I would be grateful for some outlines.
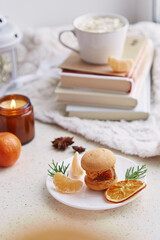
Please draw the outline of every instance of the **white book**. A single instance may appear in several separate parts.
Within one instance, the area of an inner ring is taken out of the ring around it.
[[[98,107],[78,106],[79,105],[67,105],[66,107],[66,111],[69,117],[77,117],[87,119],[107,120],[125,120],[129,121],[134,120],[144,120],[148,118],[149,117],[150,109],[150,87],[151,83],[150,76],[149,76],[144,86],[141,96],[137,105],[134,109],[130,110],[122,109],[102,108]]]

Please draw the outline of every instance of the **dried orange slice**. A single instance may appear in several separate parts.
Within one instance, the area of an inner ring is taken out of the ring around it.
[[[111,187],[106,190],[105,193],[105,198],[109,201],[115,203],[119,203],[124,201],[130,198],[134,195],[138,193],[143,189],[146,187],[146,183],[142,181],[133,179],[129,179],[129,180],[120,181],[115,184]]]
[[[108,64],[110,65],[114,72],[123,73],[123,72],[125,73],[129,72],[133,65],[133,61],[130,59],[118,59],[114,57],[109,57],[108,60]]]
[[[71,176],[74,178],[78,178],[83,174],[83,170],[80,165],[79,158],[79,153],[77,152],[75,152],[72,162],[71,169]]]
[[[74,193],[80,191],[83,185],[83,182],[79,180],[75,180],[68,177],[61,173],[57,172],[54,176],[53,178],[53,182],[57,189],[59,191],[63,193]]]

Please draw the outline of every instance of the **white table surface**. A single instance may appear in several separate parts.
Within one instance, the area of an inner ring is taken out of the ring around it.
[[[8,168],[0,168],[0,240],[7,240],[12,239],[23,230],[26,231],[42,226],[61,224],[67,226],[77,226],[81,229],[85,228],[99,233],[99,239],[105,239],[107,235],[119,240],[130,240],[135,239],[156,240],[160,240],[160,194],[160,157],[145,159],[141,159],[137,157],[127,156],[117,151],[113,150],[114,153],[128,157],[140,165],[146,163],[148,168],[147,179],[147,187],[141,196],[132,202],[122,207],[110,210],[98,211],[91,211],[75,209],[64,205],[53,198],[47,190],[45,185],[47,174],[48,165],[52,160],[59,161],[74,155],[71,147],[64,151],[58,151],[52,148],[51,141],[55,138],[63,136],[73,136],[76,144],[86,147],[86,150],[103,146],[96,143],[89,141],[78,135],[69,132],[63,129],[53,125],[45,124],[35,121],[35,128],[36,132],[34,140],[22,147],[22,151],[19,159],[16,164]]]

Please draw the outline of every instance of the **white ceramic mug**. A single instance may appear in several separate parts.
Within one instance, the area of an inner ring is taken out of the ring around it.
[[[66,47],[70,49],[79,53],[82,59],[83,60],[89,63],[96,64],[107,64],[107,60],[109,56],[112,56],[120,58],[122,55],[128,27],[128,20],[124,17],[120,15],[112,14],[88,14],[79,17],[75,19],[73,23],[74,29],[72,30],[65,30],[60,32],[59,35],[59,41]],[[117,29],[110,32],[93,32],[79,29],[78,24],[89,17],[94,17],[97,16],[103,16],[111,18],[118,18],[123,24],[123,26]],[[79,50],[77,50],[68,45],[62,41],[62,35],[67,32],[71,32],[77,37],[79,48]]]

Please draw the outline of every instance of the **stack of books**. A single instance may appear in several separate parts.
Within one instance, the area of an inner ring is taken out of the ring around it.
[[[152,64],[153,54],[153,43],[148,39],[143,37],[127,36],[126,43],[124,48],[123,57],[125,59],[133,59],[133,65],[131,69],[128,73],[118,73],[114,72],[109,65],[94,65],[83,62],[77,53],[73,53],[60,65],[61,73],[60,83],[56,89],[57,101],[66,104],[66,111],[69,116],[74,116],[88,119],[111,120],[130,120],[147,119],[149,115],[150,111],[150,69]]]

